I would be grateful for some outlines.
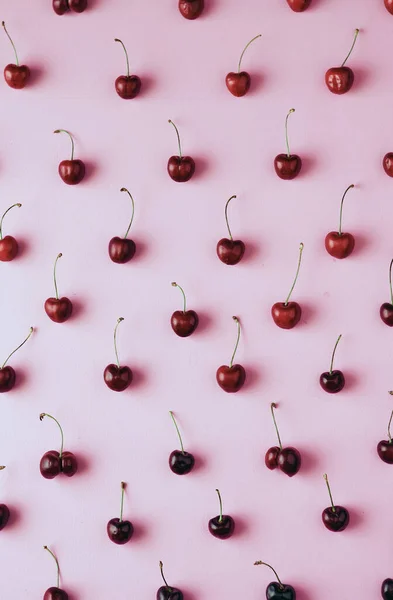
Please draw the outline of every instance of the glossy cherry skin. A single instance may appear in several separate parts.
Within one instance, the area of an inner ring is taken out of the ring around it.
[[[349,233],[330,232],[326,235],[325,242],[325,247],[328,253],[332,256],[338,259],[343,259],[347,257],[352,253],[355,246],[355,240],[353,235]]]
[[[240,262],[243,257],[245,250],[245,244],[240,240],[233,240],[225,238],[222,238],[217,244],[216,250],[218,258],[226,265],[235,265]]]
[[[69,11],[70,9],[69,10],[68,0],[53,0],[52,3],[53,9],[56,14],[61,16],[62,15]]]
[[[383,161],[383,167],[385,171],[388,176],[393,177],[393,153],[389,152],[384,156]]]
[[[171,587],[163,586],[158,589],[156,596],[156,600],[183,600],[183,593],[178,589],[174,587]]]
[[[296,326],[299,322],[302,314],[301,308],[299,304],[295,302],[289,302],[286,304],[282,302],[274,304],[271,310],[272,317],[276,325],[281,328],[286,329],[291,329]]]
[[[66,297],[58,298],[51,298],[47,299],[44,305],[45,311],[49,318],[54,322],[58,323],[62,323],[66,321],[71,317],[73,308],[72,302]]]
[[[182,475],[190,473],[193,468],[195,464],[195,460],[194,456],[190,453],[179,450],[175,450],[170,454],[169,459],[169,464],[170,468],[175,474]]]
[[[85,173],[85,165],[82,160],[75,159],[73,160],[64,160],[59,164],[58,171],[61,178],[67,185],[75,185],[80,183],[84,179]]]
[[[287,2],[291,9],[295,12],[302,12],[307,9],[310,5],[311,4],[311,0],[287,0]]]
[[[343,373],[339,370],[334,370],[331,372],[325,372],[321,374],[320,379],[320,384],[323,390],[331,394],[340,392],[344,388],[345,384],[345,378]]]
[[[326,508],[322,513],[322,521],[326,528],[333,532],[337,532],[345,530],[349,523],[350,519],[349,513],[346,508],[341,506],[335,505],[335,511],[330,507]]]
[[[125,238],[121,238],[116,236],[111,239],[109,243],[108,250],[109,255],[112,261],[118,264],[124,264],[131,260],[134,256],[136,251],[136,245],[134,241],[130,239]]]
[[[140,78],[134,74],[129,76],[120,76],[116,79],[115,84],[115,88],[118,95],[123,99],[133,99],[138,96],[140,92],[142,83]]]
[[[266,589],[266,596],[267,600],[296,600],[296,591],[291,585],[285,584],[280,585],[278,582],[271,582]]]
[[[380,310],[380,316],[383,322],[390,327],[392,327],[393,325],[393,305],[389,303],[385,303],[381,305]]]
[[[86,0],[68,0],[69,6],[71,10],[75,12],[80,13],[84,12],[85,11],[88,5],[88,1]]]
[[[393,0],[384,0],[384,3],[387,10],[392,14],[393,14]],[[392,597],[393,599],[393,596]]]
[[[381,595],[383,599],[384,600],[393,600],[393,579],[389,578],[388,578],[383,581],[381,588]],[[392,9],[392,15],[393,13],[393,8]],[[392,2],[392,7],[393,7],[393,3]]]
[[[290,477],[294,476],[300,470],[301,464],[301,456],[298,450],[292,447],[283,448],[281,451],[279,447],[272,447],[266,452],[265,461],[266,466],[271,470],[278,468]]]
[[[0,393],[4,393],[10,391],[14,387],[16,379],[16,374],[14,370],[11,366],[6,366],[0,369]]]
[[[239,364],[236,364],[231,367],[224,365],[220,366],[217,370],[216,375],[216,379],[218,384],[225,392],[230,393],[235,393],[239,391],[243,386],[245,382],[246,378],[246,372],[243,366]]]
[[[45,453],[41,459],[40,464],[40,471],[42,476],[46,479],[52,479],[61,473],[62,473],[68,477],[72,477],[78,471],[77,459],[73,453],[64,451],[61,458],[59,452],[53,450]]]
[[[18,252],[18,245],[17,240],[13,237],[8,235],[4,237],[4,238],[0,240],[0,261],[4,262],[8,262],[13,260],[17,256]]]
[[[4,77],[6,82],[11,88],[16,89],[23,89],[26,85],[30,77],[30,69],[26,65],[22,65],[8,64],[4,70]]]
[[[185,311],[178,310],[173,313],[171,319],[171,325],[173,330],[178,336],[183,337],[187,337],[191,335],[196,329],[198,325],[199,321],[198,316],[196,312],[192,310]]]
[[[233,534],[235,529],[235,521],[231,516],[227,515],[222,515],[221,521],[219,515],[209,520],[208,527],[210,533],[215,537],[221,539],[226,539],[230,538]]]
[[[354,82],[354,75],[353,70],[345,66],[341,67],[332,68],[327,71],[325,75],[325,81],[328,88],[332,93],[340,95],[344,94],[350,90]]]
[[[47,590],[46,591],[44,595],[43,600],[68,600],[69,598],[68,594],[63,590],[59,588],[55,587],[52,587]]]
[[[113,518],[108,522],[107,527],[107,531],[109,539],[116,544],[121,545],[125,544],[131,539],[134,532],[134,528],[131,522],[126,520],[122,520],[121,522],[119,518]]]
[[[110,364],[105,368],[104,373],[104,380],[107,386],[112,390],[117,392],[121,392],[128,388],[131,383],[133,379],[133,374],[131,370],[128,366],[118,366],[114,364]]]
[[[204,0],[179,0],[179,10],[183,17],[189,20],[193,20],[199,17],[202,13],[204,9]]]
[[[275,157],[274,162],[274,166],[276,174],[283,180],[291,180],[295,178],[300,173],[302,165],[302,159],[297,155],[280,154]]]
[[[231,72],[227,74],[226,79],[226,84],[227,88],[232,95],[236,97],[241,97],[245,95],[249,91],[251,83],[251,78],[248,73],[243,71],[239,73]]]
[[[172,156],[168,161],[167,170],[169,175],[174,181],[179,182],[186,182],[190,180],[193,175],[195,171],[195,162],[191,157],[187,156],[180,157],[178,156]]]
[[[383,461],[388,464],[393,464],[393,443],[386,440],[384,440],[379,442],[377,446],[377,450],[378,454],[382,461]]]
[[[4,529],[6,526],[9,520],[10,516],[10,511],[6,504],[0,504],[0,531]]]

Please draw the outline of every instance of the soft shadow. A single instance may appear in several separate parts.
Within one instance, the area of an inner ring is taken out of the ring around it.
[[[369,248],[372,243],[371,238],[361,233],[353,233],[355,240],[355,246],[353,252],[354,257],[358,254],[362,253],[364,250]]]
[[[136,248],[135,254],[134,256],[129,262],[132,266],[132,263],[140,260],[144,258],[148,251],[148,245],[142,240],[131,236],[135,244]]]
[[[90,457],[82,453],[76,452],[75,454],[77,459],[78,469],[77,474],[83,474],[89,471],[91,467],[90,468],[91,462]]]
[[[246,534],[249,528],[247,521],[243,517],[237,516],[233,516],[233,518],[235,522],[235,528],[234,537],[242,536],[242,535]]]
[[[253,387],[260,381],[261,377],[261,367],[258,367],[258,369],[251,365],[247,365],[245,366],[246,376],[246,380],[244,385],[244,389],[248,389]]]
[[[299,323],[300,326],[307,326],[314,321],[318,311],[317,310],[315,306],[316,305],[312,305],[301,303],[300,304],[302,311],[302,315],[301,319]]]
[[[300,153],[300,155],[302,162],[302,167],[300,173],[300,177],[308,175],[311,172],[315,169],[317,162],[317,161],[314,156],[306,155]]]
[[[153,76],[145,74],[143,74],[139,75],[140,78],[142,83],[141,87],[141,91],[139,95],[140,96],[142,97],[148,94],[157,86],[157,82],[155,78]]]
[[[146,526],[146,525],[132,519],[131,518],[134,529],[134,532],[132,538],[131,545],[133,541],[134,542],[138,542],[141,540],[145,539],[148,535],[148,530]]]
[[[371,72],[370,70],[362,68],[355,68],[354,71],[354,82],[352,88],[355,91],[363,89],[365,87],[370,85],[370,79],[372,79]]]
[[[357,508],[353,508],[349,506],[346,506],[350,516],[350,521],[348,527],[349,529],[358,527],[358,526],[362,525],[365,519],[364,517],[364,513],[359,511]]]
[[[28,64],[30,71],[30,77],[29,84],[34,85],[39,84],[44,77],[45,77],[46,71],[42,66],[43,65],[37,65],[30,63]]]
[[[266,75],[263,74],[259,72],[251,72],[253,73],[249,73],[251,78],[251,83],[249,91],[246,96],[251,96],[259,92],[262,87],[266,87],[265,83],[266,79]]]
[[[291,583],[292,584],[296,592],[296,596],[297,600],[313,600],[311,596],[307,590],[301,586]]]
[[[301,458],[301,465],[300,472],[304,474],[308,474],[314,471],[318,468],[318,461],[316,457],[315,453],[311,453],[309,450],[305,450],[301,448],[297,447],[298,451],[300,452]]]
[[[245,252],[243,257],[239,264],[251,262],[253,260],[259,255],[260,251],[260,245],[259,245],[252,241],[248,240],[248,241],[244,242],[245,246]]]
[[[14,528],[18,526],[22,520],[22,514],[19,508],[18,508],[14,506],[9,506],[7,505],[9,509],[10,513],[9,521],[8,522],[6,526],[6,530]]]
[[[202,311],[197,311],[198,317],[199,322],[198,325],[196,332],[198,334],[204,333],[211,328],[213,321],[213,320],[209,314]]]
[[[206,158],[202,157],[195,157],[193,156],[195,163],[195,174],[193,178],[197,179],[200,177],[204,176],[209,169],[210,165]]]
[[[200,19],[210,16],[210,14],[216,10],[219,4],[218,0],[205,0],[205,7]]]
[[[195,460],[195,464],[193,469],[192,471],[193,473],[197,472],[196,473],[202,470],[206,467],[206,461],[205,457],[198,455],[194,455]]]
[[[18,258],[23,258],[29,251],[31,247],[31,242],[25,239],[19,239],[17,240],[18,244],[18,253],[16,257],[16,260],[20,259]]]
[[[133,379],[129,389],[131,393],[137,389],[138,389],[144,385],[146,381],[146,372],[138,367],[132,367],[134,366],[131,367],[133,374]]]
[[[187,588],[185,589],[182,585],[182,591],[186,600],[200,600],[200,597],[194,593],[195,592],[191,590],[191,591]]]
[[[65,586],[60,585],[61,589],[63,589],[68,595],[69,600],[82,600],[82,596],[79,593],[72,589],[70,590],[68,585],[66,589]]]
[[[96,173],[98,169],[98,163],[94,161],[91,161],[82,159],[85,165],[85,176],[83,181],[89,181]]]
[[[22,389],[25,385],[27,380],[29,379],[28,375],[28,371],[22,368],[17,368],[15,367],[16,378],[15,379],[15,384],[13,390],[18,390]]]
[[[345,386],[343,390],[344,391],[353,391],[358,385],[358,375],[351,371],[344,371],[345,382]]]
[[[77,319],[82,315],[84,314],[85,310],[85,304],[84,304],[78,299],[72,299],[72,312],[71,319]]]
[[[102,0],[88,0],[88,4],[87,11],[88,11],[91,9],[93,9],[102,4]],[[78,15],[75,12],[76,16]]]

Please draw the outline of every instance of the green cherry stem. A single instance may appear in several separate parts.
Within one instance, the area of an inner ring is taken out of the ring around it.
[[[27,342],[33,333],[34,329],[32,326],[29,331],[29,333],[25,340],[14,350],[10,353],[10,354],[6,359],[0,368],[0,370],[4,368],[9,360],[12,356],[14,354]]]
[[[127,237],[133,222],[135,210],[135,205],[133,197],[127,188],[123,187],[119,190],[122,192],[126,192],[129,196],[131,200],[132,206],[132,210],[131,219],[128,228],[124,237],[125,240]]]
[[[60,424],[57,420],[57,419],[47,413],[41,413],[39,417],[41,422],[42,420],[43,422],[44,417],[48,417],[54,421],[55,421],[59,428],[61,435],[61,443],[60,454],[59,452],[60,458],[61,458],[63,454],[64,442],[64,436],[62,428]]]
[[[181,450],[184,455],[185,453],[184,448],[182,440],[182,437],[178,426],[176,420],[172,411],[169,411],[169,413],[171,417],[177,432],[181,447]]]
[[[121,482],[121,497],[120,516],[120,523],[124,522],[123,521],[123,515],[124,503],[124,499],[126,484],[125,482]]]
[[[120,364],[118,355],[117,344],[117,330],[119,325],[124,319],[125,318],[122,317],[118,318],[114,331],[114,344],[116,359],[117,365],[120,369]]]
[[[348,186],[344,193],[342,197],[340,209],[339,229],[340,230],[338,232],[340,237],[342,234],[342,220],[343,206],[344,200],[348,191],[356,186],[353,185],[355,184],[350,184],[352,185]]]
[[[349,58],[352,52],[354,47],[359,33],[359,29],[355,29],[355,33],[353,42],[349,52],[341,66],[342,67],[344,67],[345,64]]]
[[[291,155],[290,152],[288,136],[288,119],[291,114],[295,112],[295,108],[291,108],[288,113],[286,117],[285,124],[285,137],[286,141],[287,153],[288,159]]]
[[[6,34],[8,37],[12,45],[15,55],[16,61],[16,65],[19,66],[19,61],[17,53],[16,48],[13,41],[6,28],[5,22],[3,21],[2,20],[2,25]]]
[[[271,403],[271,412],[273,420],[277,435],[279,444],[280,450],[282,450],[282,444],[278,428],[275,416],[274,409],[278,408],[277,407],[276,403]]]
[[[71,141],[72,148],[71,155],[71,161],[74,160],[74,141],[73,137],[69,131],[62,129],[58,129],[53,132],[57,134],[60,133],[66,133],[69,137]]]
[[[247,45],[245,47],[240,57],[238,65],[238,73],[240,73],[241,69],[241,65],[243,57],[245,53],[248,48],[254,41],[260,37],[261,37],[261,34],[259,34],[249,41]]]
[[[301,243],[299,249],[299,256],[297,269],[295,277],[292,286],[284,304],[286,306],[287,306],[295,286],[297,281],[300,269],[302,257],[303,249],[304,249],[304,245],[305,244]]]
[[[165,577],[163,569],[163,564],[161,560],[159,563],[159,565],[160,569],[162,578],[168,591],[171,591],[172,589],[168,584]]]
[[[19,208],[23,205],[19,203],[16,203],[11,206],[5,211],[0,220],[0,240],[4,239],[3,238],[2,229],[3,224],[3,220],[4,218],[11,209],[15,207],[19,207]]]
[[[57,283],[56,273],[57,267],[57,263],[59,259],[63,256],[62,253],[59,253],[56,258],[54,265],[53,274],[54,283],[56,299],[60,299],[59,298]]]
[[[342,337],[342,335],[340,334],[335,344],[332,354],[330,366],[330,372],[329,370],[330,375],[332,374],[334,361],[336,350],[339,343]]]
[[[237,325],[237,337],[235,346],[230,362],[230,368],[232,368],[233,363],[237,350],[239,343],[241,331],[240,321],[239,321],[238,317],[234,316],[232,318],[235,322]]]
[[[393,297],[392,280],[392,276],[393,258],[390,263],[389,270],[389,284],[391,300],[391,304],[393,304]]]
[[[54,553],[50,550],[48,546],[44,546],[44,549],[49,552],[49,553],[53,558],[55,561],[57,569],[57,588],[59,588],[60,582],[60,568],[58,560]]]
[[[323,476],[325,480],[327,487],[331,503],[333,513],[334,512],[336,512],[336,509],[334,504],[330,486],[327,474],[325,473]]]
[[[221,523],[223,519],[223,509],[222,498],[219,489],[216,489],[216,492],[218,496],[219,502],[219,507],[220,511],[219,522]]]
[[[183,311],[185,314],[186,310],[186,298],[185,293],[182,287],[175,282],[172,282],[171,284],[173,287],[177,287],[181,292],[183,296]]]
[[[115,38],[114,41],[120,43],[122,46],[126,57],[127,69],[127,77],[128,79],[130,75],[129,60],[128,54],[125,46],[121,39]]]
[[[269,564],[260,560],[254,563],[254,567],[255,566],[263,565],[268,567],[272,570],[276,577],[281,589],[285,588],[284,587],[275,569]]]
[[[168,123],[172,124],[176,132],[177,138],[178,139],[179,155],[180,159],[182,158],[182,154],[180,137],[179,132],[177,127],[173,121],[169,119],[168,122]]]
[[[230,239],[233,240],[233,238],[229,224],[228,217],[228,206],[231,200],[238,197],[236,195],[232,195],[227,201],[225,207],[225,218],[229,235]]]

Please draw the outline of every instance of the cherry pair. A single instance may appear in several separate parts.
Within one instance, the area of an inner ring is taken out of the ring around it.
[[[52,0],[53,9],[56,14],[61,16],[67,12],[72,11],[77,13],[81,13],[85,11],[88,5],[88,0]]]
[[[57,425],[60,431],[61,441],[60,452],[52,450],[45,453],[42,457],[40,463],[40,471],[42,476],[46,479],[53,479],[62,473],[68,477],[71,477],[75,475],[78,469],[77,459],[73,453],[63,450],[64,446],[64,437],[63,430],[58,420],[49,414],[45,413],[41,413],[39,418],[41,422],[46,417],[52,419]]]

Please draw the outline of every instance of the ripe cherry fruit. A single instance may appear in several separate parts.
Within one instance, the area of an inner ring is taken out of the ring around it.
[[[225,207],[225,218],[229,235],[229,238],[221,238],[217,244],[216,250],[218,258],[226,265],[234,265],[240,262],[243,257],[245,250],[245,244],[240,240],[233,240],[233,238],[229,224],[228,217],[228,207],[231,200],[238,196],[234,195],[227,200]]]
[[[54,451],[54,450],[46,452],[41,459],[40,464],[40,471],[42,476],[46,479],[52,479],[61,473],[62,473],[68,477],[72,477],[77,471],[78,467],[76,458],[73,453],[63,450],[64,446],[64,436],[62,428],[56,418],[46,413],[41,413],[39,418],[41,422],[46,417],[52,419],[57,425],[60,431],[61,437],[61,443],[60,452]]]
[[[273,305],[271,311],[272,318],[277,326],[284,329],[291,329],[297,325],[300,320],[302,312],[301,307],[298,303],[289,301],[297,281],[300,269],[304,244],[301,242],[299,250],[299,256],[296,274],[291,288],[285,302],[278,302]]]
[[[16,380],[16,374],[14,369],[10,366],[6,366],[9,360],[29,339],[34,331],[33,327],[31,327],[28,335],[24,341],[14,350],[11,353],[6,359],[0,368],[0,393],[4,393],[10,391],[14,387]]]
[[[28,66],[24,65],[20,65],[15,45],[6,28],[5,22],[3,20],[2,25],[4,30],[10,41],[15,53],[16,64],[9,64],[5,67],[4,72],[4,77],[6,82],[11,88],[16,89],[23,89],[26,85],[30,77],[30,70]]]
[[[229,366],[223,365],[218,368],[216,374],[216,380],[221,389],[228,393],[237,393],[243,386],[246,379],[246,372],[243,366],[239,364],[233,364],[239,343],[241,331],[240,321],[237,316],[232,316],[237,326],[237,337],[235,347],[230,362]]]
[[[352,183],[345,191],[342,197],[340,209],[339,228],[338,232],[334,231],[327,234],[325,238],[325,248],[330,255],[338,259],[342,259],[348,257],[353,251],[355,244],[355,239],[353,235],[349,233],[342,233],[342,219],[343,205],[347,192],[355,187]]]
[[[139,77],[135,75],[130,75],[129,60],[128,54],[126,48],[124,44],[120,39],[116,38],[114,41],[119,43],[122,45],[126,58],[127,70],[127,74],[124,76],[120,76],[116,79],[115,84],[115,88],[118,95],[123,99],[134,99],[140,93],[141,87],[141,81]]]
[[[236,97],[242,97],[249,91],[251,83],[251,78],[248,72],[241,71],[241,65],[243,57],[250,44],[260,37],[261,37],[261,33],[252,39],[245,47],[240,57],[238,65],[238,69],[237,73],[231,72],[227,74],[226,79],[226,86],[230,93]]]
[[[4,262],[8,262],[13,260],[17,255],[19,250],[17,240],[12,236],[8,235],[3,237],[2,225],[3,227],[3,219],[12,208],[17,207],[21,208],[22,204],[16,203],[9,207],[4,213],[1,218],[0,223],[0,261]]]
[[[389,270],[389,283],[391,302],[389,303],[383,303],[380,308],[380,317],[383,322],[391,328],[393,325],[393,299],[392,278],[392,274],[393,258],[390,263]]]
[[[104,380],[107,386],[112,390],[117,392],[121,392],[128,388],[133,379],[133,374],[131,369],[127,366],[121,366],[119,360],[117,348],[117,331],[119,324],[125,319],[121,316],[117,321],[114,331],[114,344],[116,360],[116,364],[109,364],[104,371]]]
[[[170,411],[170,415],[172,419],[177,432],[181,448],[181,450],[176,450],[172,451],[169,457],[169,464],[170,468],[175,474],[182,475],[190,473],[193,468],[195,464],[195,460],[194,456],[190,453],[185,451],[184,448],[180,431],[173,413],[174,412]]]
[[[301,456],[298,450],[292,447],[283,448],[274,412],[274,409],[278,407],[275,403],[271,403],[271,412],[278,439],[279,446],[269,448],[265,456],[265,465],[271,470],[278,468],[290,477],[294,476],[300,470],[301,464]]]

